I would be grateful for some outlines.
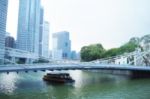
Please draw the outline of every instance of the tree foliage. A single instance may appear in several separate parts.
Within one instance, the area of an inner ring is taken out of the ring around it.
[[[126,52],[127,53],[134,51],[135,51],[135,50],[138,46],[138,45],[132,42],[129,42],[125,44],[119,48],[119,53],[117,54],[122,54]]]
[[[118,48],[113,48],[111,49],[110,49],[104,52],[106,53],[103,54],[103,58],[110,57],[118,55]]]
[[[95,60],[101,58],[102,58],[102,56],[105,50],[104,49],[102,45],[100,44],[95,44],[91,45],[82,47],[81,52],[81,57],[82,61],[88,61]]]
[[[129,40],[129,42],[125,44],[118,48],[114,48],[107,50],[105,50],[101,44],[95,44],[87,46],[82,47],[81,52],[81,60],[84,61],[90,61],[102,58],[104,58],[120,55],[126,53],[128,53],[134,51],[138,46],[138,44],[133,42],[130,42]]]

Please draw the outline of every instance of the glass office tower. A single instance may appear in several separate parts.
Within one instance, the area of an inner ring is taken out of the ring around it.
[[[39,53],[39,35],[40,19],[40,15],[41,1],[39,0],[20,0],[19,5],[19,11],[18,22],[18,26],[17,43],[17,47],[18,49],[27,51],[35,53],[38,55]]]
[[[7,13],[8,4],[8,0],[0,0],[0,59],[3,59],[4,57],[4,53],[5,41],[6,27]]]

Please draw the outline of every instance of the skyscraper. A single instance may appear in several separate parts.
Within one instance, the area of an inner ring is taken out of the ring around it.
[[[53,36],[53,46],[52,51],[53,49],[52,56],[53,58],[57,59],[57,56],[59,56],[58,59],[60,59],[60,53],[63,60],[64,59],[70,59],[71,49],[71,42],[69,36],[69,32],[65,31],[61,31],[63,32],[58,32],[54,34],[53,34],[52,38]]]
[[[49,58],[49,22],[45,21],[44,20],[43,29],[42,42],[42,56],[48,58]]]
[[[40,21],[39,36],[39,56],[47,58],[49,58],[49,23],[46,21],[44,21],[44,11],[43,7],[41,7],[40,14]]]
[[[5,39],[5,47],[15,48],[15,41],[14,37],[10,36],[6,36]]]
[[[40,46],[39,50],[40,49],[39,51],[39,55],[46,58],[49,58],[49,23],[46,21],[44,21],[42,31],[40,34],[40,41],[41,39],[40,44],[39,48]]]
[[[39,35],[40,19],[40,15],[41,1],[39,0],[20,0],[19,5],[19,11],[18,22],[18,26],[17,43],[17,48],[23,50],[31,52],[38,54],[39,54]]]
[[[4,54],[5,40],[6,27],[7,13],[8,4],[8,0],[0,0],[0,59],[3,59],[4,58]]]
[[[44,11],[43,7],[41,7],[40,12],[40,21],[39,34],[39,56],[42,56],[42,38],[43,30],[44,16]]]

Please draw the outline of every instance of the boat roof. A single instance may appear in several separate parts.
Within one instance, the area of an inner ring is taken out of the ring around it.
[[[47,75],[60,75],[65,76],[69,76],[69,73],[47,73]]]

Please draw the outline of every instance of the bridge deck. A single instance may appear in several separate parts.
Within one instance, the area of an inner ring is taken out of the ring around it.
[[[106,64],[108,65],[104,64],[37,64],[33,65],[6,65],[8,66],[3,65],[3,67],[1,64],[0,68],[0,72],[14,72],[29,71],[38,71],[51,70],[49,71],[58,70],[121,70],[136,71],[149,71],[150,73],[150,67],[146,66],[148,67],[144,66],[137,66],[121,65],[110,65]]]

